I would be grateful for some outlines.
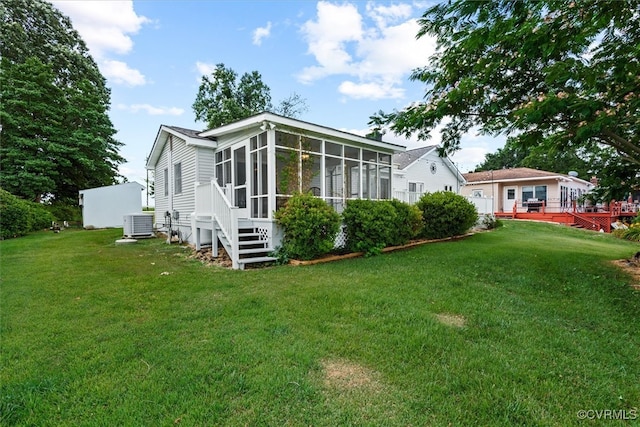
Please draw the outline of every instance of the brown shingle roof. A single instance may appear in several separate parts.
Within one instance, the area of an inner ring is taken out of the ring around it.
[[[531,178],[548,178],[562,176],[568,177],[569,175],[527,168],[513,168],[509,169],[502,169],[491,171],[487,171],[468,173],[462,174],[468,183],[488,181],[504,181]]]

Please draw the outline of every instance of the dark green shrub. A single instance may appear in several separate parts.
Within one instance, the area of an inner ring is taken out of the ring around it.
[[[22,236],[32,231],[40,230],[51,227],[51,223],[54,219],[53,215],[41,204],[23,200],[11,194],[4,190],[0,189],[0,238],[4,239]]]
[[[309,194],[296,194],[288,200],[286,206],[276,212],[275,217],[278,224],[283,228],[284,234],[281,251],[285,252],[290,258],[309,260],[325,254],[333,249],[335,238],[340,228],[341,221],[338,213],[324,201]]]
[[[395,224],[392,225],[394,230],[391,236],[391,241],[388,243],[392,246],[396,246],[403,245],[407,243],[418,236],[422,228],[422,212],[416,206],[395,199],[388,202],[395,208],[396,215]]]
[[[442,238],[455,236],[464,234],[475,225],[478,219],[478,214],[475,206],[464,197],[451,192],[436,192],[424,194],[416,204],[418,208],[422,211],[423,227],[423,236],[429,238]]]
[[[57,222],[61,223],[67,221],[71,223],[81,223],[82,219],[82,209],[77,203],[73,204],[68,202],[63,203],[61,202],[55,202],[50,205],[46,205],[46,209],[49,210],[54,217]]]
[[[396,222],[397,214],[393,205],[388,201],[358,200],[349,200],[342,215],[346,229],[347,239],[347,249],[354,252],[364,252],[366,256],[370,256],[380,253],[383,248],[390,245],[394,238],[394,234],[396,231]]]

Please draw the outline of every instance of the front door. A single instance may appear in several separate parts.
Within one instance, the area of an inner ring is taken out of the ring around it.
[[[513,210],[514,204],[516,201],[516,193],[517,187],[504,187],[503,213],[504,212],[510,212]]]
[[[232,182],[233,188],[233,205],[241,209],[240,213],[240,217],[244,218],[248,218],[247,205],[247,193],[248,195],[247,186],[247,160],[246,156],[247,152],[246,145],[243,145],[233,149],[233,178]]]

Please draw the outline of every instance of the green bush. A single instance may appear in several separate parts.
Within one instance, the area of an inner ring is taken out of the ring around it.
[[[54,203],[50,205],[46,205],[46,209],[49,210],[54,217],[57,222],[61,223],[64,221],[79,223],[81,223],[82,219],[82,209],[79,205],[75,204],[58,202],[54,202]]]
[[[429,238],[442,238],[455,236],[464,234],[475,225],[478,219],[478,214],[475,206],[464,197],[451,192],[443,192],[426,193],[422,196],[416,205],[422,211],[423,223],[423,236]]]
[[[22,236],[32,231],[41,230],[50,227],[51,223],[54,219],[53,215],[41,204],[23,200],[15,196],[4,190],[0,189],[0,238],[4,239]]]
[[[281,251],[285,252],[289,257],[305,260],[316,258],[327,253],[333,249],[336,236],[340,228],[341,221],[338,213],[324,201],[309,194],[296,194],[288,200],[286,206],[276,212],[275,217],[278,224],[283,228],[284,234]]]
[[[388,202],[395,209],[396,215],[395,224],[392,224],[393,230],[389,244],[392,246],[396,246],[403,245],[407,243],[418,236],[422,228],[422,213],[418,207],[395,199]]]
[[[397,214],[393,205],[388,201],[360,200],[349,200],[342,215],[346,229],[347,239],[347,249],[354,252],[364,252],[366,256],[370,256],[380,253],[383,248],[390,245],[394,239],[394,233],[396,233]]]

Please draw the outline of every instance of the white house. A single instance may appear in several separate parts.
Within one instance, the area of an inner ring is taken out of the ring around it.
[[[349,198],[388,199],[393,198],[392,154],[405,151],[405,147],[270,113],[262,113],[221,127],[201,132],[164,125],[160,127],[147,162],[147,169],[155,172],[156,227],[195,244],[198,249],[203,244],[212,244],[214,257],[218,255],[218,242],[222,243],[232,260],[234,268],[241,268],[248,263],[269,260],[268,253],[281,242],[281,236],[274,222],[273,214],[296,192],[311,192],[341,212]]]
[[[142,213],[142,191],[146,187],[136,182],[101,187],[83,190],[79,191],[79,203],[82,208],[83,226],[86,228],[96,228],[123,227],[123,216],[129,214]]]
[[[465,182],[463,175],[447,157],[439,157],[438,152],[438,145],[432,145],[394,154],[393,161],[395,167],[393,172],[394,198],[413,204],[426,192],[447,191],[459,193]]]

